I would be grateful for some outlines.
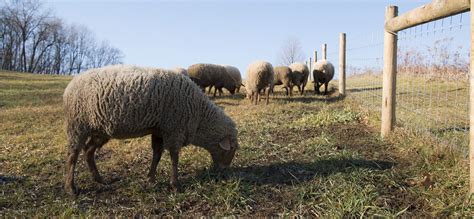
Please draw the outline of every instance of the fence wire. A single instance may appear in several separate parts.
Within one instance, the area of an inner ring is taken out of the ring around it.
[[[397,77],[396,96],[396,112],[397,126],[405,128],[417,135],[423,135],[432,139],[438,144],[453,149],[462,151],[467,157],[468,151],[468,143],[469,119],[468,115],[469,95],[468,77],[469,65],[469,13],[463,13],[401,31],[398,34]],[[383,45],[383,32],[381,31],[376,37],[372,34],[353,39],[348,34],[347,49],[347,87],[348,95],[358,101],[361,105],[369,110],[381,113],[382,93]]]

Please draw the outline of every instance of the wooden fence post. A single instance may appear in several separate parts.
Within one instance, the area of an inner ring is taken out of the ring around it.
[[[474,43],[473,45],[474,39],[474,17],[471,10],[470,36],[470,70],[469,79],[470,83],[469,87],[470,91],[469,106],[470,112],[470,119],[469,140],[469,148],[470,177],[470,195],[474,194]],[[474,3],[474,0],[471,0],[471,7]]]
[[[381,136],[384,137],[388,136],[391,131],[392,130],[396,120],[395,114],[396,98],[396,83],[397,61],[397,34],[394,32],[389,32],[385,29],[384,38],[384,55],[383,78],[382,110]],[[386,22],[398,15],[398,6],[387,6],[385,14],[385,20]]]
[[[340,39],[339,58],[339,92],[341,95],[345,95],[346,93],[346,35],[345,33],[341,33],[340,35]]]
[[[326,60],[327,58],[327,44],[323,44],[322,47],[322,59]]]

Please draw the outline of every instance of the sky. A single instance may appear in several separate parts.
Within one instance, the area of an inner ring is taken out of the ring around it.
[[[329,0],[311,1],[252,1],[248,0],[240,1],[229,0],[213,1],[115,1],[109,0],[95,1],[67,0],[59,1],[51,0],[45,2],[45,6],[53,9],[55,14],[67,22],[87,26],[100,40],[105,39],[125,53],[124,63],[129,64],[164,68],[185,67],[197,63],[229,64],[238,67],[244,76],[248,64],[256,60],[266,60],[277,66],[277,56],[283,44],[290,38],[298,38],[307,57],[311,56],[316,48],[320,55],[322,43],[328,43],[328,59],[335,58],[341,31],[347,33],[348,42],[357,38],[374,38],[383,36],[384,14],[386,5],[397,5],[401,13],[430,2],[413,0],[399,1],[374,0],[356,1]]]

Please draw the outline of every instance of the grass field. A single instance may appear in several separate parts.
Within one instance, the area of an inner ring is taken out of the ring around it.
[[[468,135],[469,127],[468,105],[469,95],[469,87],[467,78],[452,80],[442,77],[438,79],[434,79],[425,75],[418,75],[408,74],[401,72],[397,77],[397,86],[396,95],[397,101],[396,111],[397,125],[422,135],[429,136],[446,146],[450,147],[463,153],[467,156],[469,139]],[[363,108],[375,110],[380,113],[381,112],[382,84],[382,75],[366,74],[348,78],[348,89],[352,97],[360,102]]]
[[[147,182],[146,172],[151,161],[150,137],[125,140],[112,140],[99,151],[97,157],[99,170],[107,181],[116,181],[106,186],[93,183],[81,155],[76,182],[81,189],[81,193],[76,199],[69,196],[63,191],[63,179],[65,167],[66,147],[61,94],[71,77],[26,74],[0,71],[0,217],[31,216],[42,217],[61,216],[146,216],[151,215],[194,216],[198,215],[285,216],[293,215],[339,217],[383,216],[424,217],[474,217],[474,200],[468,196],[468,160],[457,151],[442,147],[431,139],[416,135],[402,128],[396,129],[394,135],[383,141],[379,138],[380,115],[362,107],[350,96],[341,99],[333,89],[329,97],[307,95],[288,98],[278,93],[267,105],[252,106],[242,93],[233,97],[227,96],[214,99],[238,124],[240,148],[230,169],[225,172],[209,171],[210,157],[204,150],[191,146],[182,150],[180,160],[180,179],[185,191],[181,193],[172,193],[168,185],[170,160],[166,152],[159,166],[157,183],[153,184]]]

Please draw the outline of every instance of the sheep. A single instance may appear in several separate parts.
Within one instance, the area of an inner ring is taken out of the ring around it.
[[[257,61],[250,64],[247,69],[246,76],[246,85],[245,87],[247,91],[247,96],[256,106],[258,101],[260,92],[268,87],[267,94],[266,104],[270,103],[269,102],[269,94],[273,87],[274,73],[273,66],[269,62],[261,61]]]
[[[223,93],[222,88],[226,87],[225,88],[230,91],[235,89],[234,93],[231,92],[232,96],[235,92],[240,92],[240,86],[242,85],[242,81],[239,69],[233,66],[225,65],[220,65],[222,66],[226,69],[226,73],[221,73],[220,78],[220,80],[216,82],[214,93],[214,96],[216,96],[216,92],[219,91],[219,95],[220,97]],[[209,95],[211,92],[211,90],[213,86],[209,86]]]
[[[70,193],[76,196],[77,192],[74,182],[74,173],[79,153],[82,149],[85,154],[87,163],[93,179],[100,183],[104,182],[97,169],[94,157],[95,150],[101,147],[111,139],[123,139],[139,137],[151,134],[153,156],[148,175],[150,183],[155,181],[156,169],[164,149],[169,150],[172,162],[171,177],[170,182],[173,189],[179,190],[178,173],[178,156],[181,147],[191,144],[204,148],[209,152],[216,168],[224,168],[230,165],[236,150],[239,146],[237,140],[238,133],[235,123],[198,88],[189,78],[168,70],[119,65],[90,70],[73,78],[66,88],[63,95],[65,117],[69,151],[67,161],[67,173],[65,183],[65,189]]]
[[[315,63],[313,71],[313,75],[314,81],[313,80],[314,86],[315,94],[319,94],[320,92],[319,90],[321,85],[324,84],[325,88],[324,95],[327,95],[328,87],[329,82],[331,81],[334,75],[334,66],[329,61],[322,59],[324,60],[320,60]]]
[[[232,94],[234,94],[237,87],[233,79],[228,75],[225,67],[219,65],[211,64],[194,64],[188,68],[188,74],[192,77],[199,79],[201,84],[199,85],[204,92],[206,87],[210,87],[214,86],[219,88],[226,88]],[[216,92],[214,92],[214,97],[216,96]]]
[[[286,91],[286,95],[292,95],[292,92],[291,87],[293,86],[292,79],[293,81],[293,76],[292,72],[290,68],[286,66],[278,66],[274,68],[274,77],[273,86],[278,85],[283,85]],[[273,93],[273,87],[271,92]]]
[[[294,76],[293,81],[293,85],[296,85],[301,95],[305,94],[304,93],[304,89],[307,83],[309,74],[309,70],[307,66],[305,64],[301,63],[294,63],[289,66],[289,67],[292,71],[292,73]]]

